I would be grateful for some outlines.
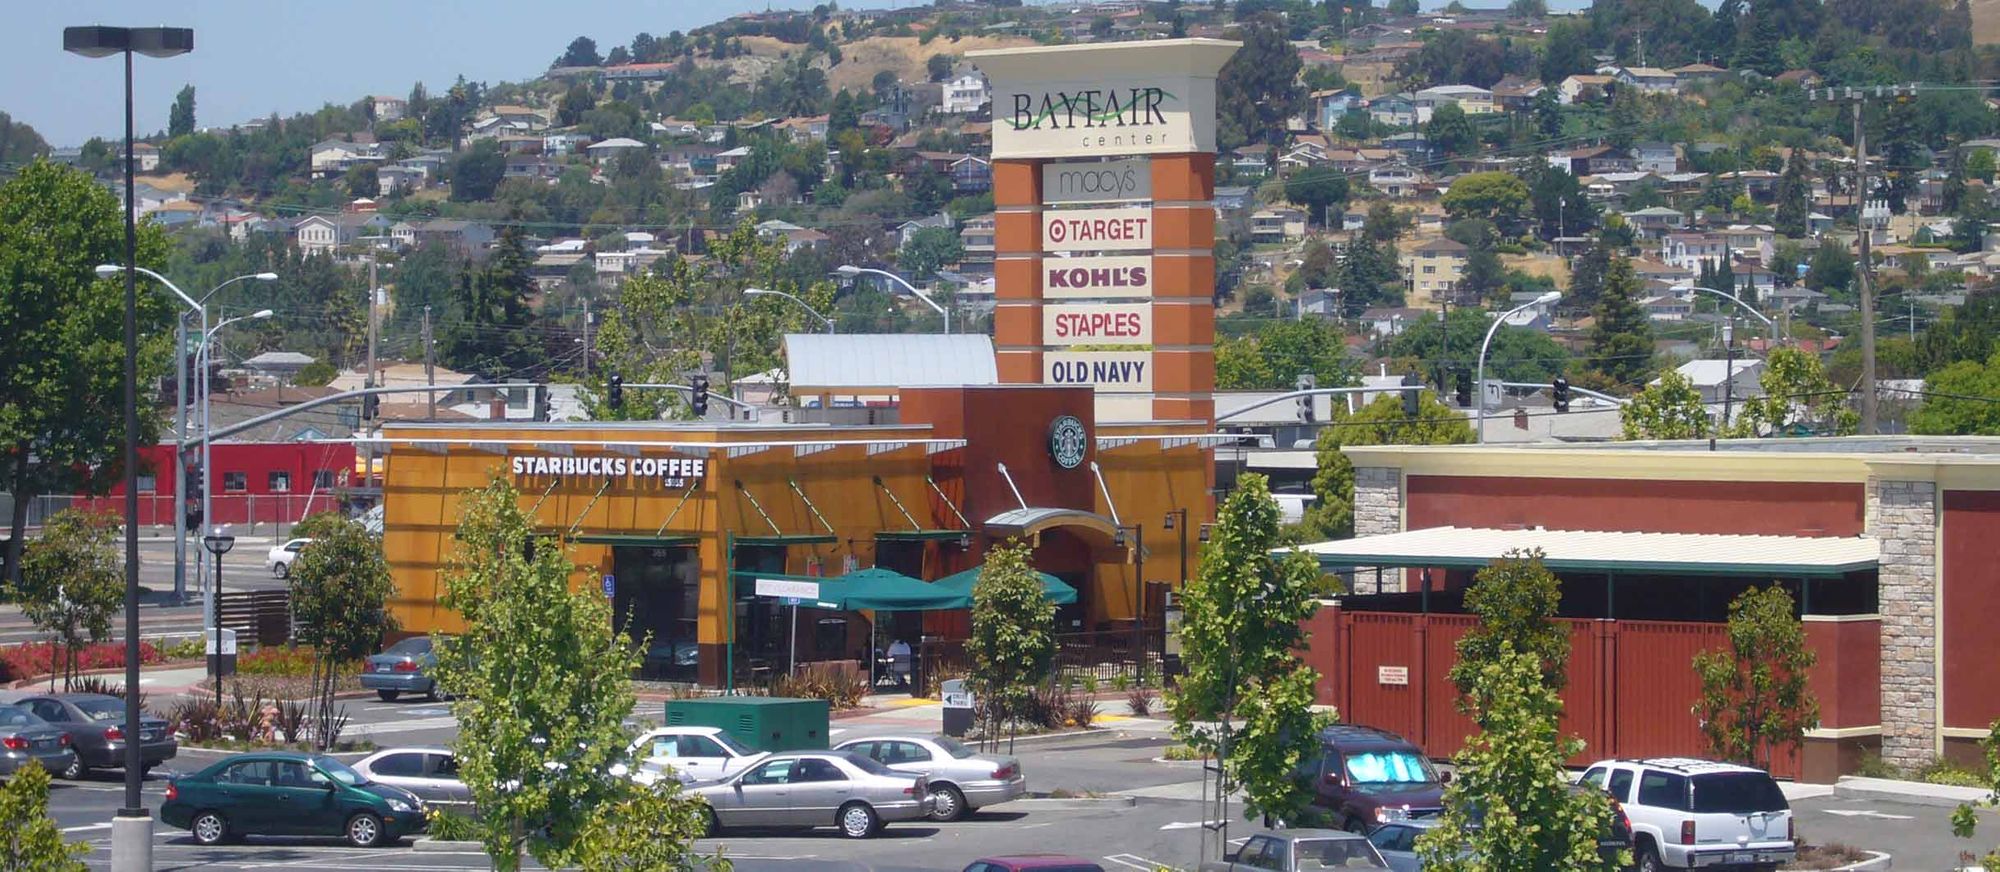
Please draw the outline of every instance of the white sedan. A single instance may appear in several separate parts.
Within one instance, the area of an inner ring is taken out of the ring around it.
[[[673,777],[685,783],[708,782],[724,779],[743,771],[767,755],[748,748],[719,727],[676,726],[653,729],[635,739],[627,748],[628,762],[614,766],[611,774],[629,777],[640,784],[651,785],[663,777]]]
[[[313,540],[309,538],[296,538],[271,548],[267,556],[267,565],[274,576],[278,578],[288,578],[292,564],[301,549]]]

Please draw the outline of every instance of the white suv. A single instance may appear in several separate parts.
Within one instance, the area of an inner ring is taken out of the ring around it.
[[[1605,790],[1619,803],[1630,820],[1634,858],[1641,872],[1670,868],[1723,868],[1772,870],[1796,857],[1796,846],[1792,831],[1792,814],[1781,790],[1766,772],[1733,764],[1685,758],[1659,758],[1638,760],[1610,760],[1593,764],[1578,782]]]

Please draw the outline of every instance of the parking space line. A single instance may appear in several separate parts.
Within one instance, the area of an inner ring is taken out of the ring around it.
[[[62,833],[73,833],[91,831],[111,828],[113,825],[108,822],[62,828]]]
[[[1175,868],[1169,864],[1152,861],[1138,855],[1128,853],[1105,856],[1106,861],[1144,872],[1153,872],[1157,869],[1166,868]]]

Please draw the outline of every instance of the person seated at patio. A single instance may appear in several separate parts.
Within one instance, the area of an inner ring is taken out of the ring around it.
[[[890,645],[887,652],[891,663],[891,672],[899,688],[909,688],[913,665],[912,648],[906,641],[899,638]]]

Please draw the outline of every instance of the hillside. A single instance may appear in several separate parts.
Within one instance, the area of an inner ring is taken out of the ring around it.
[[[1033,45],[1035,40],[1019,37],[963,37],[957,40],[940,37],[923,45],[918,37],[873,36],[840,45],[843,62],[829,70],[829,87],[835,91],[845,89],[859,93],[868,92],[876,75],[883,70],[892,70],[903,82],[926,80],[926,63],[933,54],[961,55],[976,50]],[[704,66],[724,64],[731,69],[731,81],[742,84],[753,83],[784,58],[806,50],[805,46],[765,36],[737,37],[749,54],[724,61],[699,61]],[[815,64],[825,64],[821,57]]]
[[[1975,45],[1985,45],[2000,44],[2000,0],[1970,0],[1970,7],[1973,23],[1973,39]]]

